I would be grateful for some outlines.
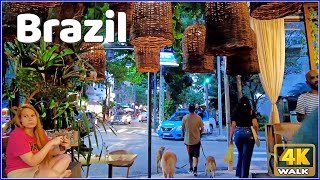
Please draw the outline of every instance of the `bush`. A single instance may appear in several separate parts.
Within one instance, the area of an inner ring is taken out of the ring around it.
[[[257,114],[256,114],[258,122],[259,128],[258,130],[261,131],[265,131],[265,123],[266,125],[269,121],[269,119],[267,115],[261,115],[260,111],[259,113],[258,111]]]
[[[163,121],[171,116],[176,110],[176,105],[175,105],[173,100],[166,100],[164,106],[164,118],[166,118],[161,121]]]

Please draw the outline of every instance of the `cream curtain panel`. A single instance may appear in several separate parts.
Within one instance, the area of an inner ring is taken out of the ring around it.
[[[283,81],[284,74],[285,58],[285,37],[284,20],[283,18],[272,20],[258,20],[251,17],[251,28],[255,31],[257,39],[257,51],[259,63],[260,70],[260,74],[259,74],[262,85],[272,104],[272,107],[269,120],[270,123],[280,123],[278,109],[276,105],[277,100],[281,90]]]

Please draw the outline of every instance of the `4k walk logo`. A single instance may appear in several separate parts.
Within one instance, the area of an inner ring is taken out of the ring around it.
[[[315,156],[316,154],[315,145],[311,144],[276,144],[274,147],[274,158],[275,156],[274,165],[274,174],[277,176],[291,176],[300,177],[298,176],[304,177],[313,176],[315,175],[316,167],[316,160]]]

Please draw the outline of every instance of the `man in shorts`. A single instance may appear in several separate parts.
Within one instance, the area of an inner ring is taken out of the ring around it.
[[[195,105],[190,103],[189,107],[189,111],[190,113],[184,116],[182,122],[182,131],[184,134],[184,142],[186,146],[189,158],[189,163],[190,167],[189,171],[194,173],[194,176],[197,176],[197,170],[198,160],[200,152],[200,137],[202,132],[204,128],[204,125],[200,116],[195,113]],[[194,162],[193,160],[194,157]]]

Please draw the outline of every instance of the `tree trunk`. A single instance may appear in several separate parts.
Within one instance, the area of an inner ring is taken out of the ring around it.
[[[242,93],[242,89],[241,76],[242,75],[237,75],[236,77],[237,81],[237,93],[238,97],[237,95],[238,99],[238,103],[243,95]]]

